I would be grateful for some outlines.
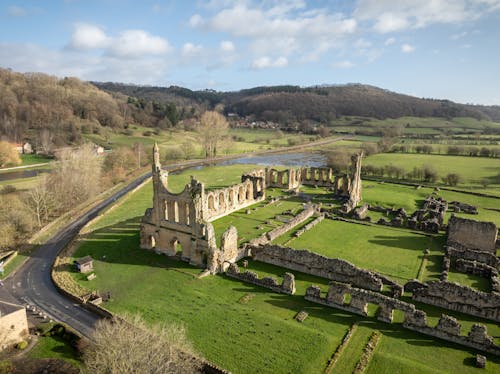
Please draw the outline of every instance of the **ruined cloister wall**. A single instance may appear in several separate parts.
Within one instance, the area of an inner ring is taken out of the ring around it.
[[[413,292],[413,300],[472,315],[500,322],[500,295],[493,293],[486,293],[455,283],[440,281],[432,281],[424,284],[420,287],[414,287]]]
[[[263,245],[251,245],[247,246],[250,254],[255,260],[271,264],[336,281],[348,283],[355,285],[359,287],[375,291],[381,291],[386,279],[380,276],[376,273],[365,269],[361,269],[349,262],[344,260],[330,258],[305,250],[298,250],[271,244],[265,244]]]
[[[394,299],[378,293],[370,291],[355,288],[345,284],[332,283],[329,288],[326,297],[321,297],[321,289],[317,286],[311,286],[306,291],[305,299],[312,302],[357,314],[363,316],[367,316],[368,303],[378,305],[377,319],[383,322],[389,323],[393,323],[393,310],[401,310],[405,313],[403,327],[415,331],[428,335],[500,356],[500,346],[494,344],[493,338],[487,334],[486,326],[479,324],[474,324],[467,336],[460,335],[461,329],[460,323],[454,318],[443,314],[438,323],[435,327],[428,326],[426,313],[415,308],[413,304]],[[345,302],[347,294],[350,298],[349,304]]]

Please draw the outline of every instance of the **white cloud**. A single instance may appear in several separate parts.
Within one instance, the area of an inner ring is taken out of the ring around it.
[[[277,58],[274,60],[267,56],[263,56],[254,60],[251,65],[251,68],[256,70],[260,69],[271,68],[282,68],[287,66],[288,62],[287,58],[282,56]]]
[[[397,15],[393,13],[387,12],[389,13],[384,13],[377,17],[376,24],[375,22],[374,28],[377,32],[384,33],[399,31],[408,28],[409,22],[405,16]]]
[[[233,52],[235,51],[235,47],[233,43],[234,42],[228,41],[221,41],[220,44],[220,50],[224,52]]]
[[[385,46],[388,46],[394,44],[396,42],[396,38],[392,37],[391,37],[387,39],[386,40],[384,43]]]
[[[204,21],[202,17],[198,14],[194,14],[194,15],[190,17],[189,21],[189,25],[192,27],[199,27],[203,25],[204,23]]]
[[[494,11],[500,9],[500,0],[400,0],[396,2],[392,0],[360,0],[357,5],[354,14],[355,18],[361,22],[367,22],[372,24],[374,30],[380,33],[385,33],[399,31],[411,28],[422,28],[434,24],[458,24],[478,19],[485,13]]]
[[[139,57],[145,55],[159,55],[164,54],[170,50],[171,48],[167,40],[157,36],[154,36],[143,30],[126,30],[121,33],[118,38],[115,38],[111,47],[109,50],[110,54],[119,57]]]
[[[170,63],[167,59],[159,57],[151,57],[135,59],[133,63],[126,59],[117,58],[107,55],[98,56],[74,50],[63,49],[55,50],[32,44],[14,44],[0,43],[0,66],[9,67],[21,72],[41,72],[61,77],[68,76],[74,76],[84,80],[127,82],[132,82],[138,84],[160,84],[165,81],[165,77],[171,67]]]
[[[213,15],[205,18],[198,14],[192,15],[188,23],[193,27],[202,28],[206,30],[225,33],[233,37],[244,38],[249,42],[249,51],[255,56],[270,55],[287,57],[294,53],[301,55],[305,59],[315,60],[322,54],[339,44],[348,36],[353,34],[357,29],[357,21],[342,14],[323,9],[306,9],[306,2],[298,0],[286,2],[267,1],[257,4],[249,2],[223,3],[222,7],[215,11]]]
[[[354,65],[351,61],[347,60],[343,60],[345,61],[340,61],[334,64],[333,66],[337,68],[350,68],[354,67]]]
[[[74,26],[74,31],[71,37],[71,40],[69,44],[71,48],[79,50],[100,49],[106,48],[111,45],[112,39],[108,37],[102,28],[98,26],[92,24],[82,23],[76,23]]]
[[[414,51],[415,49],[415,47],[409,44],[406,44],[406,43],[401,46],[401,51],[404,53],[410,53]]]
[[[203,50],[203,46],[199,45],[196,45],[192,43],[188,42],[183,45],[182,50],[181,52],[183,57],[185,57],[189,58],[198,56],[202,54]]]
[[[116,57],[126,57],[135,58],[147,55],[159,55],[167,53],[171,48],[167,40],[158,36],[154,36],[143,30],[126,30],[122,32],[116,37],[108,36],[102,28],[96,25],[85,23],[78,23],[74,25],[74,30],[69,43],[69,47],[74,50],[85,51],[96,49],[100,49],[105,50],[106,54]]]

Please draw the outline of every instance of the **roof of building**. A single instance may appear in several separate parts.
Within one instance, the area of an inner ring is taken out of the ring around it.
[[[93,261],[92,257],[88,255],[86,256],[81,258],[74,261],[76,264],[83,265]]]
[[[21,305],[15,304],[3,301],[0,301],[0,317],[14,312],[16,311],[25,308]]]

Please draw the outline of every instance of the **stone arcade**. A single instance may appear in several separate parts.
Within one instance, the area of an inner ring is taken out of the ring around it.
[[[233,212],[264,200],[266,196],[266,187],[276,187],[290,190],[298,188],[302,184],[330,187],[335,195],[344,199],[344,211],[350,211],[361,201],[361,164],[362,154],[353,156],[353,171],[351,176],[346,174],[334,176],[330,168],[299,168],[280,171],[268,168],[252,171],[241,176],[241,182],[226,188],[206,191],[204,184],[192,177],[181,193],[172,193],[168,188],[168,172],[161,168],[159,149],[156,143],[153,150],[152,176],[154,193],[153,200],[153,207],[147,209],[141,223],[140,238],[141,248],[148,249],[171,256],[180,255],[183,260],[200,267],[206,266],[213,273],[226,270],[230,263],[244,257],[246,253],[243,248],[239,249],[237,245],[237,233],[235,227],[229,227],[221,241],[221,248],[217,248],[214,229],[211,222]]]

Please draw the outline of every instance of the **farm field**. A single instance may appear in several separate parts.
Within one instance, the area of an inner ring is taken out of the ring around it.
[[[439,178],[444,177],[449,173],[455,173],[460,175],[465,181],[459,184],[459,187],[476,185],[480,193],[481,188],[479,187],[481,179],[489,179],[493,180],[500,172],[500,159],[479,157],[415,154],[386,153],[369,156],[364,161],[364,165],[383,166],[391,164],[403,168],[406,172],[410,172],[414,167],[421,167],[425,165],[430,165],[435,168],[438,174]],[[500,184],[496,186],[500,191]]]
[[[363,202],[374,206],[376,205],[396,208],[403,207],[409,214],[419,207],[426,197],[434,192],[433,188],[425,188],[416,189],[415,187],[388,183],[384,183],[369,181],[363,181]],[[478,207],[478,215],[471,215],[460,213],[456,215],[466,218],[493,222],[500,226],[500,212],[496,211],[500,208],[500,199],[496,198],[478,196],[470,194],[451,191],[441,189],[437,195],[450,202],[457,201],[473,205]],[[452,213],[447,213],[445,220],[450,217]],[[373,215],[371,211],[369,215]]]
[[[199,139],[199,134],[193,131],[188,131],[176,129],[172,130],[163,130],[158,133],[154,133],[153,129],[136,125],[128,127],[127,133],[107,133],[102,135],[90,134],[83,135],[86,139],[107,148],[113,148],[123,146],[131,146],[135,143],[139,143],[149,149],[156,141],[159,145],[162,153],[173,157],[182,159],[186,158],[181,149],[180,145],[183,143],[189,143],[193,145],[193,150],[191,158],[198,158],[202,156],[203,151]],[[230,141],[224,143],[221,149],[221,154],[233,154],[251,152],[260,150],[264,150],[291,145],[301,144],[315,139],[314,135],[313,137],[295,133],[284,133],[277,130],[255,129],[245,129],[231,128],[229,131]]]

